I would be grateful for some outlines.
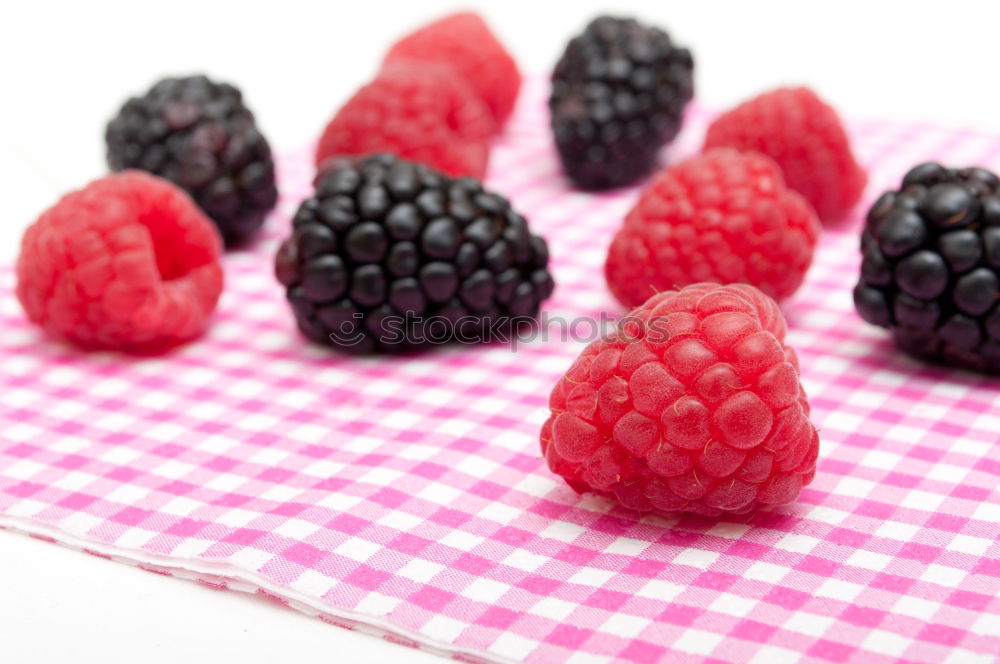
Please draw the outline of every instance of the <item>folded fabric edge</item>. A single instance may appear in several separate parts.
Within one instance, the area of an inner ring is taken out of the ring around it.
[[[328,606],[292,589],[275,584],[257,574],[235,568],[230,565],[188,558],[174,558],[118,547],[69,533],[57,527],[7,515],[0,515],[0,529],[36,538],[54,544],[158,574],[196,582],[217,590],[229,590],[257,595],[340,628],[357,631],[404,647],[408,647],[469,664],[518,664],[513,660],[477,650],[459,648],[399,627],[376,617],[347,611],[335,612]]]

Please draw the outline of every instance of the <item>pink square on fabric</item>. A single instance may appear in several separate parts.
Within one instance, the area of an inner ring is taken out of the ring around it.
[[[776,626],[749,619],[743,619],[737,623],[736,627],[730,632],[731,635],[738,638],[759,643],[766,643],[777,630]]]
[[[305,567],[312,567],[317,562],[327,555],[324,551],[310,545],[301,542],[295,544],[282,552],[282,557],[288,560],[299,564]]]
[[[556,627],[547,637],[547,642],[556,645],[572,650],[578,649],[587,639],[590,635],[590,631],[572,626],[563,624]]]
[[[948,597],[948,603],[952,605],[979,612],[985,610],[994,599],[989,596],[975,592],[963,590],[957,590]]]
[[[205,528],[208,524],[207,522],[184,518],[180,520],[169,527],[164,532],[165,534],[186,537],[194,535]]]
[[[883,611],[861,606],[854,605],[846,608],[844,612],[840,614],[839,618],[845,621],[861,627],[878,627],[887,614]]]
[[[789,610],[796,610],[803,606],[812,598],[811,594],[790,588],[784,587],[776,587],[763,597],[764,601],[777,605]]]
[[[499,606],[492,606],[482,613],[476,621],[477,624],[501,630],[507,630],[519,617],[519,613]]]
[[[434,650],[468,662],[700,663],[803,660],[812,664],[927,664],[992,661],[1000,651],[1000,474],[995,413],[1000,412],[996,379],[922,364],[897,351],[884,331],[863,324],[852,309],[851,292],[859,266],[858,235],[865,208],[914,164],[934,158],[951,165],[1000,165],[1000,136],[881,121],[849,122],[854,145],[871,178],[865,201],[847,224],[826,229],[803,289],[783,305],[822,443],[816,478],[797,503],[729,521],[680,516],[642,517],[600,498],[578,495],[547,470],[537,442],[550,388],[586,343],[555,338],[524,340],[515,353],[503,346],[447,348],[412,357],[354,359],[308,343],[299,334],[272,271],[273,255],[314,175],[309,146],[278,158],[281,201],[255,247],[225,255],[226,291],[212,327],[197,341],[158,359],[83,352],[46,339],[26,322],[15,297],[13,270],[0,271],[0,525],[219,588],[244,588],[317,614],[331,624],[374,631],[411,648],[433,642]],[[569,190],[551,145],[544,80],[528,80],[516,113],[493,149],[487,186],[507,196],[549,242],[557,288],[545,311],[567,320],[622,314],[603,283],[601,262],[612,235],[636,197],[635,189],[592,196]],[[695,106],[668,157],[671,161],[698,150],[711,113]]]
[[[820,639],[813,644],[807,652],[807,654],[831,662],[845,662],[850,656],[853,650],[851,647],[845,644],[825,639]]]
[[[645,641],[637,640],[633,640],[628,645],[621,653],[621,658],[639,664],[647,662],[652,662],[665,661],[663,658],[667,655],[666,648]]]
[[[454,599],[454,595],[431,586],[425,586],[409,597],[408,600],[414,604],[432,612],[438,612]]]
[[[360,565],[344,578],[344,581],[351,584],[367,590],[374,590],[384,583],[392,577],[389,573],[378,570],[366,565]]]
[[[954,646],[960,643],[964,637],[965,633],[961,630],[953,627],[937,624],[929,624],[922,629],[917,638],[922,640],[932,642],[947,646]]]

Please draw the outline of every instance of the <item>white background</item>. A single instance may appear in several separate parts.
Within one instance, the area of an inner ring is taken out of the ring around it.
[[[126,96],[143,91],[161,75],[203,72],[238,84],[277,152],[314,139],[340,102],[374,73],[381,55],[395,36],[431,17],[465,6],[478,6],[527,73],[547,73],[568,37],[601,11],[637,14],[668,29],[676,41],[694,50],[699,100],[720,109],[779,83],[808,83],[846,114],[926,121],[1000,131],[1000,98],[995,77],[1000,3],[990,1],[908,2],[701,1],[605,2],[380,2],[376,0],[235,2],[171,0],[167,2],[7,2],[0,15],[0,261],[13,259],[22,230],[63,191],[81,186],[104,173],[103,126]],[[392,658],[414,664],[442,660],[333,627],[259,599],[157,576],[10,533],[0,532],[0,662],[230,662],[328,662],[338,664],[383,664]]]

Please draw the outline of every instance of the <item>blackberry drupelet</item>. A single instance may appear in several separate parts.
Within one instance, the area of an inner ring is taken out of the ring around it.
[[[665,31],[639,23],[635,20],[602,16],[592,21],[581,34],[570,41],[554,70],[550,101],[551,123],[557,148],[566,174],[580,188],[591,190],[607,189],[632,184],[651,172],[655,166],[660,149],[675,137],[681,126],[684,108],[693,95],[693,61],[689,50],[675,46]]]
[[[854,290],[855,307],[866,322],[890,329],[898,347],[919,357],[981,371],[1000,373],[1000,278],[1000,179],[983,168],[949,169],[933,162],[915,166],[904,177],[900,190],[884,193],[869,211],[861,242],[863,258],[860,280]]]
[[[188,192],[205,213],[214,221],[227,245],[232,246],[244,242],[260,229],[268,212],[275,206],[277,199],[274,166],[269,144],[257,128],[254,117],[244,104],[240,90],[226,83],[217,83],[200,76],[162,79],[144,95],[129,99],[106,128],[107,158],[111,170],[141,169],[164,177]]]
[[[530,233],[526,221],[501,196],[485,191],[480,183],[469,178],[452,179],[418,164],[385,154],[355,159],[338,158],[327,161],[316,178],[314,196],[304,201],[293,219],[294,231],[276,253],[276,276],[283,285],[301,331],[311,339],[354,353],[385,352],[417,348],[447,341],[480,341],[536,316],[541,302],[550,296],[555,284],[547,270],[548,250],[544,239]]]

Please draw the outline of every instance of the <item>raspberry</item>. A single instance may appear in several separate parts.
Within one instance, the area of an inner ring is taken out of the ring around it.
[[[602,16],[592,21],[581,34],[570,41],[554,70],[549,104],[554,138],[565,173],[579,187],[590,191],[629,185],[646,176],[654,169],[660,149],[675,137],[681,126],[684,108],[693,95],[693,62],[690,52],[673,44],[667,33],[634,20]]]
[[[784,345],[784,321],[775,302],[750,286],[701,284],[655,295],[624,318],[615,333],[588,346],[551,391],[549,417],[541,429],[541,448],[550,468],[578,492],[590,491],[616,499],[627,508],[642,512],[692,512],[711,516],[749,512],[761,506],[790,503],[813,478],[818,452],[818,433],[809,420],[809,405],[799,380],[795,351]]]
[[[507,333],[513,325],[534,317],[555,286],[547,269],[548,250],[544,239],[530,233],[526,221],[502,197],[485,191],[480,183],[470,179],[451,180],[424,167],[386,154],[354,160],[344,159],[327,161],[316,181],[316,195],[304,201],[293,219],[294,233],[280,246],[275,263],[276,276],[283,285],[301,331],[311,339],[354,353],[398,351],[452,340],[481,341],[494,331]]]
[[[847,135],[836,112],[807,87],[779,89],[760,95],[719,116],[709,127],[704,146],[706,150],[717,147],[730,147],[742,150],[753,150],[770,156],[783,171],[786,183],[809,201],[823,222],[836,222],[845,217],[862,195],[867,179],[865,172],[857,163],[851,151]]]
[[[890,329],[897,345],[914,356],[976,370],[1000,373],[1000,215],[1000,179],[983,168],[948,169],[934,162],[915,166],[904,178],[900,190],[884,193],[870,210],[862,237],[861,278],[854,291],[855,306],[864,321]]]
[[[319,142],[316,155],[317,166],[332,156],[357,156],[385,152],[427,165],[448,175],[483,178],[488,160],[489,141],[494,131],[494,123],[489,111],[480,99],[446,67],[410,62],[398,62],[384,68],[375,80],[362,88],[341,108],[326,128]]]
[[[612,293],[626,306],[640,305],[651,293],[703,281],[750,283],[778,300],[792,294],[799,287],[810,264],[820,227],[811,208],[801,196],[785,188],[780,171],[770,159],[758,154],[718,148],[663,170],[639,199],[611,244],[604,271]]]
[[[44,213],[25,232],[17,265],[17,294],[30,320],[51,334],[88,347],[145,350],[169,346],[192,338],[204,329],[221,293],[223,276],[220,264],[221,241],[215,228],[185,193],[161,178],[137,171],[128,171],[96,180],[81,190],[67,194]]]
[[[212,82],[202,75],[183,78],[168,78],[157,83],[143,96],[130,99],[107,126],[106,135],[108,164],[112,170],[141,169],[162,176],[187,191],[218,227],[228,246],[246,242],[262,227],[265,218],[277,201],[274,166],[269,144],[258,130],[252,113],[244,105],[240,91],[229,84]]]
[[[385,64],[406,60],[433,63],[450,66],[475,92],[488,107],[498,131],[509,116],[516,102],[521,83],[521,76],[514,60],[479,15],[471,12],[461,12],[446,17],[425,26],[399,40],[385,56]]]

